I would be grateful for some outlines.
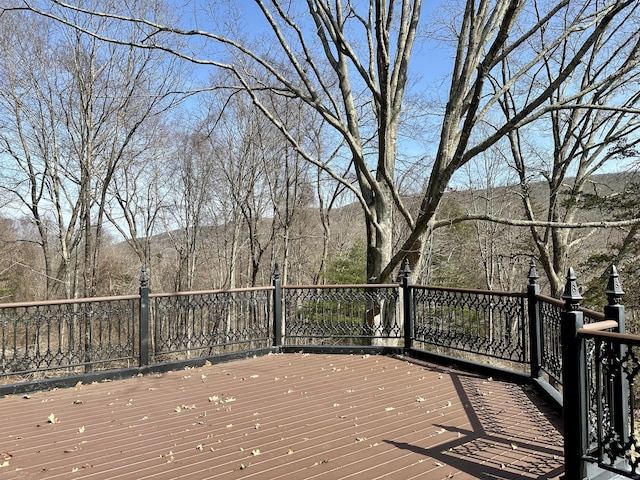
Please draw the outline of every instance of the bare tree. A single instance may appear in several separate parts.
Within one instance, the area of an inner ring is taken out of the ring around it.
[[[145,48],[160,48],[199,63],[209,63],[226,69],[234,75],[239,87],[248,92],[256,105],[279,129],[305,159],[322,168],[352,191],[361,203],[367,222],[369,277],[377,277],[391,256],[392,242],[391,236],[394,205],[408,218],[394,184],[397,133],[400,123],[400,112],[407,80],[407,68],[416,32],[421,5],[419,1],[404,1],[398,9],[395,4],[372,3],[360,14],[352,4],[331,6],[322,2],[310,2],[308,11],[302,12],[295,5],[276,2],[271,10],[261,1],[256,3],[267,21],[280,53],[272,58],[263,52],[253,51],[232,39],[209,32],[194,32],[197,36],[221,42],[246,60],[236,64],[200,59],[166,46],[163,42],[169,32],[181,35],[190,33],[173,27],[162,26],[142,17],[125,17],[109,14],[97,15],[144,25],[144,36],[134,40],[105,34],[84,26],[74,18],[64,17],[57,9],[47,10],[27,3],[28,8],[59,19],[99,38],[114,37],[118,42]],[[258,93],[266,88],[276,94],[293,95],[320,114],[345,141],[357,179],[357,187],[336,173],[324,161],[309,154]],[[96,14],[97,10],[64,6],[74,14]],[[360,36],[350,42],[348,34],[353,27]],[[307,29],[302,26],[305,17],[312,19]]]
[[[74,191],[67,175],[74,169],[65,162],[64,149],[69,145],[62,126],[69,120],[63,115],[69,99],[63,95],[69,80],[59,62],[49,54],[48,48],[55,52],[53,41],[55,31],[50,24],[39,19],[25,16],[13,17],[3,16],[2,21],[1,61],[0,114],[4,128],[0,131],[1,149],[5,161],[0,185],[7,196],[9,205],[32,221],[37,232],[44,265],[43,273],[46,283],[45,297],[72,296],[74,285],[72,264],[74,251],[81,241],[77,229],[80,207],[74,199]]]
[[[146,139],[154,145],[141,155],[126,161],[115,173],[105,208],[105,214],[113,228],[117,230],[135,254],[141,265],[152,266],[152,237],[161,231],[158,219],[160,212],[168,207],[166,198],[168,194],[168,171],[170,171],[172,149],[166,140],[169,136],[167,129],[156,126],[156,134]],[[151,268],[150,276],[160,273]]]
[[[206,144],[198,135],[185,135],[175,150],[171,174],[169,181],[168,207],[164,211],[166,233],[170,238],[177,255],[177,262],[174,285],[175,291],[189,291],[193,289],[196,275],[196,268],[200,252],[201,232],[204,227],[203,219],[206,206],[210,203],[212,192],[212,173],[215,165],[210,161],[211,153]]]
[[[558,228],[558,224],[573,224],[584,218],[583,200],[586,193],[598,194],[596,174],[625,168],[625,158],[640,142],[640,67],[640,40],[638,36],[638,6],[635,2],[615,20],[598,28],[598,38],[571,75],[560,82],[554,82],[558,74],[575,61],[572,52],[581,46],[570,34],[558,39],[547,31],[553,28],[569,32],[576,26],[568,18],[558,19],[535,36],[535,48],[543,52],[538,77],[544,84],[554,85],[541,115],[528,125],[511,130],[507,135],[511,156],[509,162],[518,174],[525,217],[532,221],[540,219],[547,221],[548,225],[529,228],[538,258],[550,283],[551,292],[558,295],[562,292],[565,274],[570,263],[577,261],[576,253],[589,238],[597,234],[598,228],[577,231]],[[523,85],[515,84],[512,91],[504,91],[500,103],[507,119],[517,117],[520,106],[514,92],[521,90],[527,95],[535,94],[535,83],[528,81]],[[545,184],[549,202],[536,208],[532,199],[533,183],[541,181]],[[504,62],[502,75],[507,78],[515,67],[510,60]],[[546,141],[532,141],[532,132],[547,133]],[[540,20],[540,14],[537,10],[535,19]],[[591,13],[585,4],[584,13]]]
[[[472,224],[475,235],[478,260],[483,275],[481,287],[491,290],[496,289],[504,291],[517,290],[522,283],[522,272],[526,270],[531,254],[532,241],[527,237],[527,230],[495,222],[483,222],[477,221]],[[496,218],[521,218],[522,210],[517,182],[514,182],[515,172],[504,168],[505,158],[503,154],[496,155],[497,152],[488,152],[477,157],[465,166],[467,181],[464,185],[468,204],[468,208],[471,213]]]
[[[215,141],[215,160],[219,173],[226,182],[225,191],[232,199],[235,211],[240,214],[246,233],[244,237],[248,251],[247,272],[250,286],[256,285],[265,256],[274,245],[278,234],[286,235],[293,213],[294,203],[288,196],[297,196],[296,189],[299,181],[289,169],[299,165],[295,159],[290,160],[286,142],[270,122],[266,121],[247,100],[241,96],[235,96],[223,111],[225,130],[219,122],[220,129],[212,130],[211,139]],[[222,147],[224,143],[231,145],[231,149]]]
[[[99,255],[108,204],[115,175],[123,163],[140,155],[147,143],[138,140],[143,127],[170,107],[175,97],[170,93],[175,87],[172,70],[177,62],[153,52],[119,45],[83,35],[77,30],[25,16],[32,28],[12,28],[4,31],[13,37],[4,40],[3,70],[6,83],[2,96],[3,114],[12,127],[3,134],[4,151],[13,159],[15,167],[10,178],[5,178],[3,185],[28,211],[39,231],[45,262],[45,276],[52,281],[48,293],[57,296],[59,284],[64,286],[64,296],[95,295]],[[84,19],[76,15],[73,19],[80,25],[91,26],[96,32],[117,31],[123,36],[132,33],[117,29],[109,19]],[[1,21],[19,20],[5,15]]]
[[[75,26],[81,31],[98,38],[146,49],[160,49],[195,63],[212,65],[229,71],[236,82],[229,88],[246,90],[256,106],[278,128],[304,159],[321,168],[359,201],[366,223],[368,278],[380,281],[390,278],[402,259],[407,257],[419,271],[433,229],[472,217],[438,219],[438,207],[455,174],[469,161],[490,149],[504,147],[510,133],[524,128],[552,112],[584,110],[583,98],[606,85],[619,85],[616,79],[636,68],[640,57],[634,52],[640,34],[637,29],[623,30],[622,25],[636,23],[638,6],[635,0],[539,2],[535,0],[512,0],[448,2],[441,45],[450,45],[454,57],[450,85],[440,117],[440,136],[417,213],[408,208],[399,192],[397,159],[405,94],[409,85],[409,65],[420,22],[421,0],[325,3],[319,0],[255,2],[271,36],[252,46],[247,37],[162,24],[149,17],[125,14],[105,6],[102,10],[44,1],[24,4],[32,10]],[[343,141],[348,157],[345,165],[317,157],[298,142],[261,94],[265,89],[277,95],[293,96],[324,119],[334,130],[337,144]],[[68,12],[138,25],[140,34],[134,39],[99,32],[66,16]],[[557,92],[578,74],[582,65],[596,65],[603,55],[625,66],[620,70],[602,69],[595,83],[572,83],[572,93],[558,97]],[[589,106],[590,110],[638,112],[620,102],[619,96],[599,96],[607,104]],[[193,55],[194,49],[178,49],[166,43],[174,36],[196,42],[202,55]],[[405,222],[408,234],[395,246],[392,230],[396,221]],[[542,222],[555,228],[579,226],[550,217]],[[222,45],[227,47],[231,60],[221,57],[218,50],[207,50]],[[541,221],[525,218],[519,224],[537,227]],[[507,95],[515,102],[506,113],[502,103]],[[346,163],[356,181],[342,174]],[[506,222],[510,220],[483,215],[485,219]],[[624,43],[630,48],[616,48],[616,42]]]

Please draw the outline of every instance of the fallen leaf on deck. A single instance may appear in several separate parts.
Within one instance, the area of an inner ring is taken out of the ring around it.
[[[52,424],[56,424],[59,423],[59,419],[53,414],[55,413],[51,413],[48,417],[48,422]]]
[[[9,466],[9,462],[12,457],[12,456],[10,453],[6,452],[4,452],[0,458],[0,459],[2,462],[0,464],[0,468]]]

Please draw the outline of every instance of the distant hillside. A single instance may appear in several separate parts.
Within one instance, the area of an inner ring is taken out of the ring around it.
[[[356,243],[366,244],[365,224],[360,204],[353,202],[330,211],[327,237],[322,225],[318,209],[311,206],[299,207],[289,228],[285,229],[270,217],[259,219],[252,244],[245,224],[238,229],[233,223],[201,227],[196,254],[197,288],[222,287],[231,282],[239,286],[250,284],[255,268],[259,268],[257,284],[269,284],[273,264],[277,262],[286,273],[288,282],[305,284],[319,280],[319,268],[347,254]],[[416,273],[435,283],[451,283],[482,288],[487,284],[485,269],[488,256],[499,258],[501,282],[503,288],[521,285],[523,265],[535,252],[528,228],[468,223],[436,230],[429,248],[428,271]],[[453,218],[470,213],[486,213],[501,218],[525,219],[520,185],[509,185],[490,190],[458,190],[445,193],[437,218]],[[178,285],[186,267],[184,245],[180,245],[184,232],[177,230],[154,236],[151,240],[154,258],[159,263],[154,268],[167,272],[159,275],[163,290],[170,290]],[[638,181],[638,176],[625,173],[597,175],[585,187],[586,194],[609,195],[623,192],[629,182]],[[584,252],[598,252],[620,239],[619,233],[609,231],[583,239],[582,254],[571,260],[577,265],[585,261]],[[548,186],[542,181],[528,186],[534,207],[540,220],[545,220],[549,199]],[[602,213],[595,210],[582,210],[575,221],[598,220]],[[404,198],[411,212],[415,215],[423,198],[417,195]],[[408,232],[399,218],[394,236],[400,241]],[[573,230],[571,238],[580,238],[590,232]],[[236,273],[227,271],[233,261]],[[322,254],[325,247],[327,259],[322,263]],[[573,186],[570,180],[564,187],[568,190]]]

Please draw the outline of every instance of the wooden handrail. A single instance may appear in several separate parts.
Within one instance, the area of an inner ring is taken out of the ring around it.
[[[586,324],[579,330],[596,331],[600,331],[612,329],[618,327],[618,322],[614,320],[602,320],[604,321],[593,322],[595,323]]]
[[[610,341],[614,343],[637,347],[640,346],[640,336],[632,334],[595,330],[591,330],[584,328],[582,328],[577,331],[579,337],[598,339]]]

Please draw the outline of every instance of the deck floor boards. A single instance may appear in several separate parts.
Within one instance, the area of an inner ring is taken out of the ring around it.
[[[563,473],[562,442],[559,418],[531,388],[456,370],[389,357],[368,355],[280,354],[165,373],[0,398],[0,449],[11,456],[0,469],[2,479],[248,479],[259,480],[292,479],[555,479]]]

